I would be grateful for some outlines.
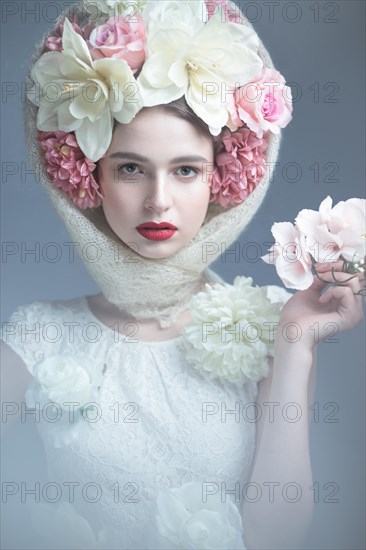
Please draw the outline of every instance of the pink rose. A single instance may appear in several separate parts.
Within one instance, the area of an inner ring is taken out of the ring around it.
[[[264,68],[259,76],[249,83],[235,91],[234,97],[235,109],[230,108],[229,113],[234,124],[240,126],[240,121],[245,122],[250,129],[256,133],[257,137],[261,138],[264,132],[269,131],[276,134],[289,123],[292,118],[292,99],[291,88],[285,85],[285,79],[279,72],[273,69]]]
[[[222,148],[215,157],[215,168],[210,179],[211,193],[211,197],[210,202],[215,202],[220,204],[225,207],[242,203],[251,192],[255,189],[266,173],[266,164],[265,151],[268,145],[267,139],[259,139],[247,128],[242,127],[236,132],[232,133],[227,129],[224,130],[221,138],[222,142]]]
[[[332,208],[332,198],[329,196],[320,203],[319,212],[307,209],[301,210],[296,219],[296,224],[300,231],[306,235],[306,243],[307,249],[317,262],[328,262],[338,260],[340,256],[349,261],[355,261],[355,257],[359,259],[363,259],[366,253],[365,224],[365,207],[366,201],[361,199],[353,198],[346,201],[341,201]]]
[[[74,134],[62,132],[45,132],[39,131],[37,137],[44,152],[45,169],[56,187],[62,189],[80,209],[95,208],[100,205],[102,196],[99,191],[99,186],[93,175],[96,165],[88,159],[85,156],[79,147]]]
[[[90,35],[91,54],[94,59],[107,58],[112,58],[125,60],[135,74],[142,66],[146,58],[146,44],[147,40],[145,23],[139,14],[133,18],[127,20],[124,16],[112,17],[104,24],[95,28]]]
[[[312,260],[310,255],[306,250],[306,245],[304,236],[291,222],[283,222],[279,223],[274,223],[271,229],[272,234],[276,241],[267,254],[261,258],[268,264],[275,264],[277,272],[286,287],[292,289],[304,290],[310,287],[313,282],[312,267]]]

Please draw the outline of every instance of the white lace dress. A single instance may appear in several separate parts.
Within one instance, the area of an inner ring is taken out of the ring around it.
[[[106,367],[99,393],[97,414],[88,414],[88,421],[77,414],[77,422],[71,422],[66,413],[58,420],[48,411],[45,419],[41,413],[37,426],[44,444],[47,459],[49,480],[62,488],[62,501],[71,502],[76,513],[90,523],[88,527],[96,537],[102,528],[108,534],[108,548],[133,549],[149,548],[148,534],[152,524],[152,510],[159,489],[180,488],[186,482],[208,482],[210,490],[228,494],[248,482],[255,448],[255,423],[241,413],[257,398],[257,383],[250,381],[241,388],[222,380],[209,380],[205,373],[194,368],[187,362],[181,344],[182,335],[168,341],[154,342],[135,341],[135,336],[127,337],[102,324],[91,312],[86,297],[64,301],[39,301],[17,308],[7,323],[2,338],[24,361],[32,375],[34,365],[42,359],[57,355],[87,355],[90,360]],[[70,541],[72,528],[59,526],[57,548],[82,547]],[[72,484],[74,488],[74,500],[69,497]],[[240,498],[236,504],[240,511],[243,503]],[[94,545],[90,538],[89,547]]]

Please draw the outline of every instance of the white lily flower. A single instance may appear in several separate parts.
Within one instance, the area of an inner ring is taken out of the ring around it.
[[[190,32],[192,36],[203,27],[208,18],[207,12],[207,8],[205,0],[197,0],[193,1],[181,0],[166,0],[163,2],[160,0],[154,0],[147,3],[143,13],[144,19],[149,22],[148,27],[149,40],[157,30],[165,30],[185,27],[183,28],[187,31]]]
[[[259,41],[255,32],[247,26],[229,22],[222,23],[221,14],[216,14],[195,34],[192,29],[188,29],[187,24],[176,20],[174,28],[164,28],[155,32],[149,39],[150,54],[144,65],[138,80],[145,107],[169,103],[185,95],[187,102],[193,110],[210,127],[212,134],[218,134],[228,121],[228,113],[226,105],[226,95],[232,86],[242,86],[251,80],[262,70],[263,62],[258,54]]]
[[[63,52],[48,52],[41,56],[32,68],[31,76],[41,92],[35,97],[33,88],[27,95],[39,108],[37,118],[37,129],[44,131],[54,131],[75,132],[76,138],[81,149],[87,158],[94,162],[100,159],[109,147],[112,138],[113,118],[122,123],[129,123],[143,106],[137,83],[129,66],[124,60],[106,58],[93,61],[86,43],[82,37],[75,32],[69,20],[65,19],[63,35]]]

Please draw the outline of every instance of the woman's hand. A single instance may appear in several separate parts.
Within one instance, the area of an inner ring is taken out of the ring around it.
[[[315,265],[318,274],[325,282],[320,281],[316,275],[311,287],[303,291],[298,291],[283,307],[280,319],[280,329],[287,325],[286,336],[290,342],[300,338],[305,346],[312,349],[316,343],[336,334],[350,329],[357,325],[363,318],[363,297],[357,294],[365,285],[365,273],[350,274],[342,272],[343,260],[340,261]],[[332,268],[338,282],[343,282],[344,286],[331,285],[321,294],[328,283],[334,283]]]

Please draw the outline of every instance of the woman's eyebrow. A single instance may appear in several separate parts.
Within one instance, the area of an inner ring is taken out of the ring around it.
[[[117,158],[127,158],[131,160],[142,162],[150,162],[150,159],[144,156],[137,153],[129,152],[115,152],[108,157],[112,159]],[[182,163],[193,162],[204,162],[209,163],[210,161],[204,157],[197,155],[187,155],[185,156],[176,157],[170,160],[170,164]]]
[[[138,161],[143,162],[148,162],[149,160],[148,158],[141,155],[137,153],[127,152],[116,152],[110,155],[109,154],[109,158],[129,158],[129,159]]]
[[[173,164],[177,163],[194,162],[204,162],[209,163],[210,161],[204,157],[197,155],[186,155],[188,156],[184,156],[176,157],[170,161]]]

